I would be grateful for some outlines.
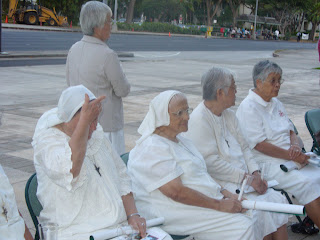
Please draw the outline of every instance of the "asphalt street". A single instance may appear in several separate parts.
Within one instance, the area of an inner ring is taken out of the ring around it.
[[[270,40],[266,41],[261,40],[257,41],[241,39],[217,38],[204,38],[204,36],[179,36],[153,35],[129,34],[121,34],[113,33],[108,41],[109,46],[116,51],[271,51],[282,49],[315,49],[316,45],[315,43],[279,41]],[[11,51],[33,51],[56,50],[67,50],[76,42],[82,38],[82,33],[78,32],[56,32],[23,30],[3,29],[2,32],[2,51],[8,52]]]

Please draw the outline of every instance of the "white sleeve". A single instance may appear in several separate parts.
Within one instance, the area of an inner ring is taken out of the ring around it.
[[[70,148],[69,143],[66,138],[58,138],[54,136],[43,137],[40,141],[39,146],[35,146],[35,164],[39,164],[46,175],[56,184],[68,190],[69,191],[73,191],[82,185],[86,178],[86,173],[85,168],[81,168],[80,173],[75,179],[70,171],[72,168],[72,164],[71,157],[72,153]]]
[[[104,67],[104,73],[107,77],[111,84],[114,92],[116,96],[121,97],[126,97],[130,92],[130,85],[122,69],[120,61],[119,61],[116,53],[112,51],[111,53],[108,53]]]
[[[170,146],[158,141],[156,141],[146,146],[143,143],[130,152],[129,158],[129,162],[128,166],[132,176],[149,192],[153,191],[182,175],[184,170],[180,167],[174,157],[173,150],[171,150]]]
[[[237,118],[238,118],[241,129],[249,145],[250,149],[254,149],[254,148],[258,143],[262,142],[267,139],[267,137],[263,122],[262,116],[259,115],[258,112],[252,104],[248,103],[244,104],[240,104],[236,114]]]
[[[245,171],[239,168],[235,167],[227,161],[221,157],[221,154],[218,148],[217,142],[217,138],[220,138],[216,134],[214,130],[210,125],[209,121],[206,117],[202,116],[201,118],[193,119],[194,121],[189,121],[189,129],[186,135],[195,145],[205,160],[208,172],[211,176],[214,179],[231,182],[237,182],[243,179]]]
[[[127,172],[127,168],[125,164],[121,158],[115,150],[111,147],[112,151],[112,157],[113,159],[118,172],[119,180],[119,184],[118,188],[121,196],[124,196],[132,192],[131,184],[131,180]],[[111,144],[109,145],[111,146]]]
[[[237,140],[241,147],[242,152],[244,156],[244,158],[250,174],[251,174],[255,171],[259,170],[260,169],[259,166],[253,157],[251,150],[242,132],[242,130],[240,127],[238,119],[237,119],[235,115],[234,122],[235,129],[237,133]]]

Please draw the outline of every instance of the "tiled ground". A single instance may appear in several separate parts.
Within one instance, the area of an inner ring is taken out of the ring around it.
[[[253,65],[259,60],[272,57],[272,52],[204,52],[158,53],[139,52],[134,59],[123,59],[122,65],[132,85],[132,89],[130,95],[124,99],[126,151],[132,149],[138,137],[137,129],[147,111],[150,100],[161,91],[169,89],[175,89],[186,93],[191,107],[196,107],[201,100],[200,78],[203,73],[213,65],[218,65],[230,68],[236,72],[238,90],[236,106],[247,95],[248,89],[252,87],[251,73]],[[34,128],[38,119],[43,112],[55,106],[62,90],[66,87],[65,78],[65,66],[59,65],[57,66],[33,66],[0,68],[0,111],[2,115],[2,125],[0,129],[0,163],[4,168],[10,180],[14,187],[19,208],[29,227],[34,231],[31,219],[28,214],[24,200],[24,189],[27,179],[34,171],[32,159],[33,155],[31,144]],[[285,82],[282,87],[279,98],[284,104],[291,119],[295,124],[308,150],[311,145],[311,140],[304,122],[304,114],[307,110],[319,107],[320,97],[320,71],[312,69],[319,66],[318,58],[316,50],[312,51],[301,50],[297,51],[282,51],[279,58],[272,58],[283,68]],[[320,235],[310,236],[294,234],[289,231],[290,240],[303,239],[319,239]]]

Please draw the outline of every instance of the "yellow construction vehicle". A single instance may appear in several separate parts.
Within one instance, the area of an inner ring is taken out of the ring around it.
[[[36,2],[36,0],[20,0],[19,8],[18,5],[19,0],[9,0],[9,10],[8,17],[14,19],[18,23],[23,23],[31,25],[35,25],[39,24],[48,23],[48,25],[53,26],[57,25],[60,26],[68,26],[67,17],[57,14],[54,7],[52,10],[42,6],[39,0],[39,6]]]

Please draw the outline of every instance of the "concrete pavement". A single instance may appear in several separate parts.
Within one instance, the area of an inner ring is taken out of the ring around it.
[[[279,98],[284,104],[289,116],[296,126],[307,150],[311,149],[311,139],[304,122],[304,114],[308,109],[319,108],[320,96],[320,70],[313,69],[319,66],[317,50],[292,50],[278,52],[279,57],[275,58],[272,57],[273,52],[158,52],[134,52],[134,57],[128,58],[121,58],[124,70],[132,86],[131,94],[124,99],[125,129],[126,150],[128,151],[134,147],[136,141],[139,137],[137,130],[147,111],[150,100],[160,92],[169,89],[177,89],[187,94],[190,107],[196,107],[201,100],[200,78],[202,74],[212,66],[217,65],[230,68],[237,74],[236,83],[238,87],[237,99],[235,109],[247,94],[248,90],[252,86],[251,73],[253,65],[261,59],[271,59],[279,64],[283,69],[285,82],[281,88]],[[33,66],[0,68],[0,111],[2,115],[2,125],[0,129],[0,163],[4,168],[15,190],[18,206],[29,227],[34,233],[34,227],[25,205],[24,194],[25,183],[34,171],[33,160],[33,151],[31,146],[32,136],[37,120],[45,110],[55,107],[62,90],[66,87],[64,65],[52,65],[48,66]],[[303,239],[319,239],[320,235],[312,236],[307,236],[299,234],[294,234],[289,231],[290,240]],[[290,219],[295,222],[295,217]]]

